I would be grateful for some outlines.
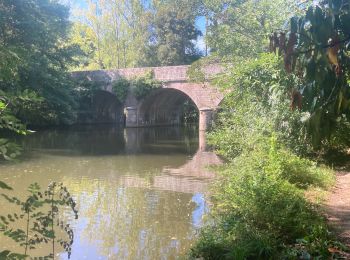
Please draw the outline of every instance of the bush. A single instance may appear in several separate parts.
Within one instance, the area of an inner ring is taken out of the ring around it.
[[[218,116],[217,124],[215,129],[209,136],[209,141],[217,148],[219,153],[230,159],[240,154],[243,149],[250,149],[271,133],[275,132],[279,141],[298,154],[305,154],[309,152],[311,147],[310,143],[305,134],[305,128],[302,122],[303,114],[299,111],[290,109],[290,96],[294,87],[301,83],[295,76],[287,74],[283,68],[283,61],[274,54],[263,54],[259,59],[253,60],[247,62],[236,66],[233,71],[216,79],[216,84],[229,92],[225,98],[222,107],[222,111]]]
[[[154,79],[154,75],[152,70],[144,75],[130,80],[123,78],[121,78],[113,82],[113,86],[112,87],[113,91],[116,95],[119,101],[122,103],[125,101],[128,93],[130,91],[134,94],[137,99],[139,100],[145,97],[153,90],[161,87],[161,82],[158,81]]]
[[[211,218],[212,224],[204,229],[197,244],[191,251],[193,257],[203,257],[207,259],[280,259],[293,252],[299,256],[306,253],[312,256],[327,255],[327,245],[331,239],[324,220],[314,205],[305,199],[303,190],[306,186],[327,187],[332,183],[333,177],[332,171],[328,169],[319,169],[311,162],[305,159],[301,159],[285,150],[276,148],[274,135],[271,139],[270,148],[266,150],[267,144],[258,147],[248,153],[243,153],[220,171],[221,175],[213,190],[214,207]],[[304,245],[298,249],[297,244],[304,240]]]
[[[139,100],[145,97],[146,96],[153,90],[161,87],[161,82],[158,81],[154,79],[154,75],[152,71],[150,72],[149,72],[145,75],[141,77],[139,77],[133,80],[131,84],[133,93],[134,93],[135,97]]]
[[[114,81],[112,87],[113,91],[117,97],[120,102],[123,104],[126,99],[131,83],[127,79],[123,78],[117,79],[119,80]]]

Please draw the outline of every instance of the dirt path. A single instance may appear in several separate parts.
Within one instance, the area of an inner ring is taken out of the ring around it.
[[[337,171],[337,180],[335,186],[328,196],[326,204],[326,210],[328,217],[329,222],[334,229],[336,233],[344,244],[350,247],[350,171]]]

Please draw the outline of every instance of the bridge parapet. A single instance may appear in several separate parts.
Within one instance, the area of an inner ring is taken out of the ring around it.
[[[131,79],[145,74],[150,71],[154,72],[155,79],[164,82],[185,82],[189,81],[187,74],[187,72],[190,66],[188,65],[182,65],[178,66],[151,67],[139,68],[130,68],[120,69],[104,70],[86,71],[82,71],[72,72],[73,77],[79,79],[87,79],[92,81],[103,82],[107,83],[118,79],[122,77],[127,79]],[[223,71],[223,67],[217,64],[204,66],[203,70],[204,74],[210,77],[215,75]]]

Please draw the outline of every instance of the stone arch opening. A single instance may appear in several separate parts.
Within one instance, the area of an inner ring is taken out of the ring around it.
[[[119,102],[116,96],[109,91],[101,90],[97,90],[92,96],[88,96],[83,99],[80,103],[81,109],[81,113],[79,113],[79,122],[82,123],[92,124],[99,123],[122,123],[124,114],[123,113],[123,104]]]
[[[185,93],[179,90],[170,88],[163,88],[154,91],[148,96],[144,99],[138,107],[138,125],[142,126],[153,125],[151,126],[174,125],[180,125],[190,123],[198,123],[199,117],[199,110],[197,106],[193,100]]]
[[[94,95],[92,103],[92,107],[94,115],[94,121],[97,123],[122,123],[124,114],[123,111],[123,104],[119,101],[115,95],[110,92],[102,90],[98,90],[100,91],[96,91],[95,95]]]

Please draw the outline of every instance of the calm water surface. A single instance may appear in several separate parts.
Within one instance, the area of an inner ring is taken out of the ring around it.
[[[183,257],[196,239],[196,232],[202,223],[202,218],[208,209],[203,196],[214,176],[207,168],[208,165],[220,163],[219,158],[214,154],[205,150],[205,141],[202,133],[199,137],[197,128],[154,128],[126,129],[107,126],[79,127],[67,129],[42,131],[25,138],[21,141],[25,147],[24,158],[19,162],[0,165],[0,178],[16,189],[10,194],[23,197],[29,184],[36,182],[44,189],[52,181],[63,182],[74,196],[79,212],[79,219],[75,220],[68,210],[59,214],[74,228],[74,240],[71,259],[174,259]],[[9,248],[22,253],[22,249],[16,249],[14,244],[0,236],[0,252],[4,248]],[[0,200],[0,214],[6,214],[14,210],[11,205]],[[35,254],[50,254],[50,247],[41,247]],[[67,254],[57,248],[58,259],[68,259]]]

